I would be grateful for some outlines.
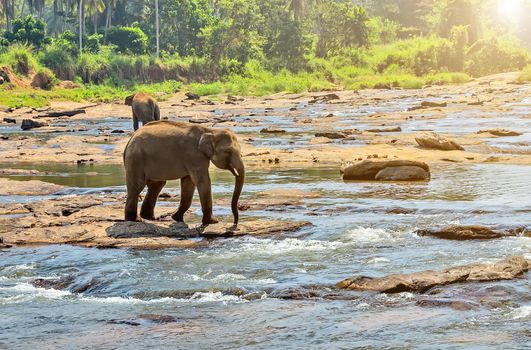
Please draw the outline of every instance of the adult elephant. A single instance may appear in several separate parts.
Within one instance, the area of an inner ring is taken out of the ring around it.
[[[148,122],[160,120],[160,109],[157,102],[154,98],[147,94],[143,93],[138,93],[128,96],[125,100],[125,104],[132,107],[133,118],[133,122],[134,130],[137,131],[139,124],[140,120],[144,126]]]
[[[182,222],[184,214],[190,208],[195,188],[198,189],[203,214],[202,223],[207,224],[218,223],[212,212],[212,203],[211,182],[209,174],[209,166],[211,161],[218,168],[230,170],[235,177],[235,185],[231,205],[235,225],[239,221],[238,203],[245,179],[245,168],[240,152],[240,146],[234,133],[229,130],[221,129],[212,129],[190,123],[167,121],[158,121],[147,124],[132,136],[124,152],[124,164],[126,169],[127,199],[125,209],[125,221],[137,221],[138,196],[147,184],[148,191],[142,204],[140,215],[143,219],[153,220],[156,201],[160,192],[168,180],[181,179],[181,196],[179,208],[172,217],[175,221]]]

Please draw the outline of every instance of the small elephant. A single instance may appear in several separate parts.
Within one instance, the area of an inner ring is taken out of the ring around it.
[[[144,125],[152,121],[160,120],[160,110],[158,104],[154,98],[147,94],[143,93],[138,93],[128,96],[125,100],[125,105],[132,106],[133,118],[133,124],[135,132],[138,128],[138,122],[141,121],[143,126]]]
[[[231,205],[235,225],[239,222],[238,203],[245,179],[245,169],[240,150],[240,146],[235,135],[232,131],[224,129],[213,129],[190,123],[167,121],[163,120],[150,123],[133,134],[124,151],[124,163],[126,171],[127,197],[125,209],[125,221],[137,221],[138,196],[147,184],[148,190],[141,207],[140,216],[148,220],[155,220],[154,209],[159,194],[168,180],[180,179],[181,185],[181,195],[179,208],[172,218],[178,222],[183,222],[183,216],[190,207],[195,190],[197,186],[203,215],[202,222],[205,225],[219,222],[213,217],[212,204],[211,182],[209,174],[209,166],[211,161],[217,168],[230,170],[235,177],[235,185]]]

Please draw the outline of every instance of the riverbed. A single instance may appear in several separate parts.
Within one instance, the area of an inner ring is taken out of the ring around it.
[[[527,163],[531,130],[529,101],[523,98],[515,102],[503,102],[504,111],[488,117],[480,109],[465,116],[456,111],[425,118],[400,123],[404,132],[388,135],[381,143],[387,147],[388,138],[396,138],[403,153],[411,154],[418,149],[407,143],[413,132],[427,128],[469,141],[465,157],[455,151],[429,154],[431,181],[396,183],[343,181],[335,162],[283,163],[290,144],[321,156],[318,143],[309,143],[317,129],[302,124],[295,129],[275,121],[290,111],[284,105],[273,110],[276,117],[244,116],[260,120],[253,128],[241,126],[237,130],[251,146],[271,152],[252,160],[241,202],[250,207],[241,212],[242,222],[254,219],[267,220],[307,221],[311,224],[293,232],[213,239],[199,248],[150,250],[136,249],[102,249],[65,245],[16,246],[0,250],[0,349],[85,349],[192,348],[297,349],[301,348],[428,349],[524,349],[531,341],[531,306],[529,273],[515,280],[445,286],[423,294],[406,292],[395,294],[339,291],[334,284],[353,275],[378,277],[392,274],[441,269],[478,262],[493,262],[515,254],[531,260],[531,238],[523,236],[488,240],[456,241],[417,236],[416,230],[449,225],[531,225],[531,164]],[[119,200],[126,194],[122,165],[117,162],[30,162],[21,160],[0,163],[0,169],[33,170],[37,172],[0,175],[15,181],[35,180],[63,186],[57,194],[0,195],[0,206],[33,203],[60,198],[91,196]],[[235,180],[228,172],[212,169],[215,214],[224,221],[232,219],[228,203]],[[353,117],[345,105],[300,106],[311,109],[306,117],[316,119],[332,110],[343,123],[339,128],[367,128],[380,124]],[[324,146],[347,150],[352,157],[363,155],[366,147],[383,135],[356,140],[331,141]],[[515,139],[486,137],[476,144],[477,136],[463,137],[489,127],[514,127],[523,133]],[[164,190],[169,199],[159,203],[155,214],[178,206],[179,184],[171,181]],[[400,111],[418,102],[407,98],[412,92],[397,92],[395,98],[405,103],[387,103],[383,107]],[[288,132],[279,135],[259,134],[260,127],[284,127]],[[201,216],[197,195],[187,220],[196,223]],[[5,214],[0,219],[9,220],[31,214]],[[282,158],[279,165],[266,160],[280,154]],[[466,160],[471,147],[475,160]],[[290,201],[271,201],[282,195]],[[112,127],[123,127],[116,118]],[[484,161],[493,156],[498,161]]]

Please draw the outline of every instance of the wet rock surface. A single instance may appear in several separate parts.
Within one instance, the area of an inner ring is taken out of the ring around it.
[[[398,167],[388,167],[381,170],[375,175],[375,180],[380,181],[425,181],[429,179],[430,173],[422,168],[417,166],[400,166]]]
[[[489,129],[487,130],[481,130],[477,133],[482,134],[486,133],[490,134],[494,136],[503,137],[519,136],[523,135],[523,133],[515,131],[504,129]]]
[[[427,133],[415,138],[415,139],[419,146],[424,148],[431,149],[442,150],[446,151],[459,150],[463,151],[465,149],[456,142],[438,134],[434,133]]]
[[[353,180],[372,181],[376,180],[389,181],[402,181],[425,180],[429,178],[430,171],[428,165],[422,162],[406,160],[365,160],[360,162],[354,163],[349,162],[342,165],[340,171],[342,174],[343,180]]]
[[[161,211],[163,220],[155,222],[123,222],[123,199],[110,196],[62,196],[57,198],[22,205],[16,204],[0,204],[0,214],[17,215],[14,217],[0,218],[0,237],[6,245],[20,246],[38,244],[68,244],[89,247],[112,248],[160,249],[169,248],[187,248],[200,247],[209,243],[202,238],[217,238],[250,235],[269,235],[294,232],[310,224],[304,221],[268,220],[252,219],[242,222],[237,226],[222,223],[206,226],[177,223],[169,219],[175,208],[165,208]]]
[[[455,226],[417,230],[416,233],[420,236],[429,236],[443,239],[454,240],[484,240],[508,237],[514,237],[531,236],[531,231],[527,226],[507,227],[492,227],[477,225],[459,226],[455,225]]]
[[[493,281],[513,279],[523,275],[531,268],[531,262],[520,256],[513,256],[492,264],[474,264],[456,267],[438,271],[431,271],[431,270],[408,274],[396,274],[378,278],[360,276],[349,278],[337,283],[337,287],[343,289],[389,293],[413,292],[424,293],[434,287],[458,283],[477,282]]]

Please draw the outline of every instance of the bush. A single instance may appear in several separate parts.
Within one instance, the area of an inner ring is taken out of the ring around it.
[[[39,48],[51,42],[51,38],[46,35],[46,22],[34,18],[29,14],[25,19],[16,19],[13,23],[12,31],[7,31],[3,34],[6,40],[11,43],[15,42],[18,43],[32,45],[37,48]]]
[[[518,81],[523,82],[531,82],[531,65],[528,65],[522,72],[519,77],[518,80]]]
[[[26,76],[40,69],[41,67],[39,62],[34,55],[30,47],[23,45],[19,44],[15,44],[9,46],[5,52],[0,57],[0,64],[8,65],[12,68],[15,73]]]
[[[467,55],[466,68],[466,72],[476,77],[491,74],[518,70],[522,70],[529,62],[529,53],[524,49],[518,47],[513,43],[508,40],[500,41],[495,37],[490,39],[482,40],[477,42],[469,48]]]
[[[146,34],[138,27],[124,27],[114,27],[109,30],[107,34],[107,39],[109,44],[115,45],[118,52],[123,53],[144,54],[146,51],[148,39]]]
[[[68,34],[59,37],[58,39],[54,40],[52,44],[47,46],[40,55],[40,60],[45,66],[53,71],[56,77],[62,80],[74,80],[77,68],[77,63],[76,63],[79,51],[76,45],[71,43],[68,39]]]
[[[93,34],[89,36],[87,36],[84,40],[84,45],[83,49],[87,52],[92,53],[99,53],[101,48],[100,45],[101,40],[103,37],[103,35],[96,33]]]

